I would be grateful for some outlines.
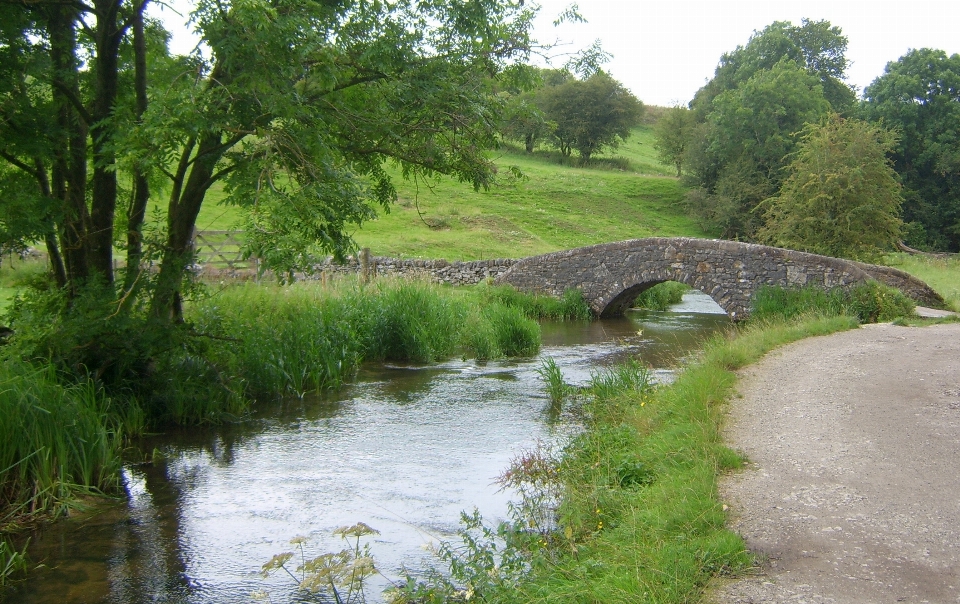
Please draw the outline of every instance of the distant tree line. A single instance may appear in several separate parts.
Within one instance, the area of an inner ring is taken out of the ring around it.
[[[673,107],[655,126],[659,156],[692,186],[687,205],[704,227],[722,237],[771,243],[835,255],[869,258],[891,248],[900,237],[915,248],[960,251],[960,87],[960,56],[929,49],[912,50],[887,66],[886,71],[864,90],[861,101],[845,81],[847,38],[827,21],[803,21],[800,26],[778,21],[758,32],[744,45],[722,56],[713,79],[700,89],[687,107]]]

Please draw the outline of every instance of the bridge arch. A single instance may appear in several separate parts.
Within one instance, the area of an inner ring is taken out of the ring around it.
[[[522,259],[497,278],[497,282],[513,284],[518,290],[560,296],[566,289],[579,289],[597,316],[617,316],[624,312],[638,295],[650,287],[665,281],[678,281],[708,294],[734,320],[747,318],[754,292],[764,284],[784,287],[811,285],[824,288],[847,287],[873,278],[899,288],[919,303],[931,306],[943,306],[943,299],[924,283],[899,270],[778,248],[730,241],[687,238],[646,238],[584,247]]]

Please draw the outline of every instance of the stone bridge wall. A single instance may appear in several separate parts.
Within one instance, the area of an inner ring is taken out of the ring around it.
[[[785,287],[811,285],[824,288],[845,287],[874,278],[899,288],[923,305],[943,305],[942,299],[922,282],[901,271],[784,249],[729,241],[686,238],[648,238],[592,246],[527,258],[518,262],[496,280],[500,283],[509,283],[523,291],[559,295],[569,288],[580,289],[596,315],[607,316],[622,314],[642,291],[664,281],[678,281],[707,293],[734,319],[745,318],[750,309],[751,297],[760,286],[771,285]]]

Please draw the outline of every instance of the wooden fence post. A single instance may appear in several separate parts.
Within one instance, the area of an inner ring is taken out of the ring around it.
[[[370,280],[370,252],[369,248],[362,248],[360,255],[360,279],[362,284],[367,284]]]

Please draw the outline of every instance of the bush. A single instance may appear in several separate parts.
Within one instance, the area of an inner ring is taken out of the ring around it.
[[[855,286],[849,291],[847,305],[850,313],[856,316],[863,323],[888,322],[900,317],[910,316],[914,314],[915,306],[914,302],[897,289],[882,284],[876,281],[871,281]]]
[[[238,401],[221,369],[211,363],[210,340],[197,334],[191,325],[155,321],[136,301],[130,311],[123,311],[110,286],[94,282],[83,286],[75,297],[69,299],[65,291],[53,289],[29,289],[17,297],[6,317],[16,334],[9,339],[8,355],[39,366],[52,365],[59,380],[66,383],[84,383],[90,379],[114,399],[114,412],[121,418],[129,418],[145,412],[154,423],[171,420],[185,424],[216,421],[221,413],[242,411],[243,403]]]

